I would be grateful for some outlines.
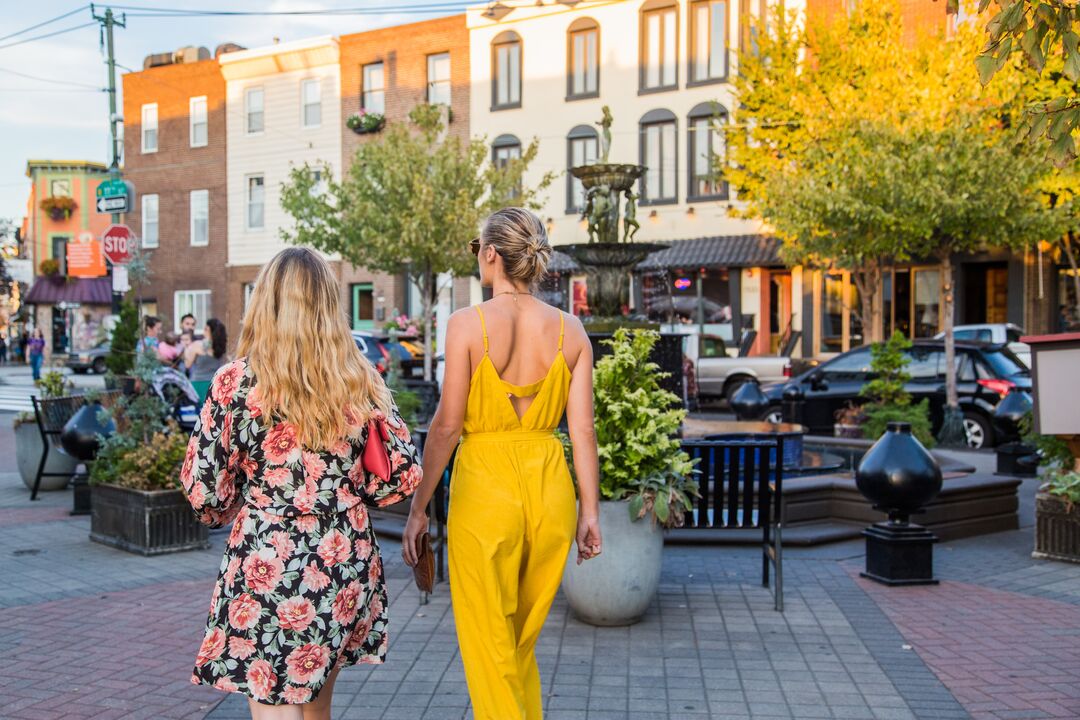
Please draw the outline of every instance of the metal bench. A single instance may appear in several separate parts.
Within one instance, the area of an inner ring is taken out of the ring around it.
[[[762,585],[772,591],[775,610],[783,612],[782,536],[783,518],[781,498],[783,467],[783,439],[771,440],[684,440],[681,447],[692,457],[696,459],[700,496],[685,516],[685,529],[762,530]],[[775,571],[775,584],[770,588],[770,565]]]
[[[45,472],[44,470],[51,447],[60,447],[59,439],[65,425],[86,402],[86,395],[75,395],[52,398],[40,398],[32,396],[35,418],[42,439],[43,451],[32,489],[31,500],[37,500],[42,477],[74,477],[75,474]],[[97,395],[103,406],[108,407],[115,398],[119,396],[119,392],[108,392]]]

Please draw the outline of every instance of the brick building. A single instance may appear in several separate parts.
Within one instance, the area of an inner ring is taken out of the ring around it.
[[[142,292],[147,311],[161,316],[167,329],[178,328],[181,315],[194,313],[199,330],[209,317],[219,318],[235,333],[241,320],[225,303],[227,254],[226,139],[225,83],[218,61],[204,48],[186,48],[174,53],[148,56],[143,71],[123,75],[123,105],[125,121],[124,175],[135,187],[134,209],[125,218],[150,254],[153,274],[149,287]]]

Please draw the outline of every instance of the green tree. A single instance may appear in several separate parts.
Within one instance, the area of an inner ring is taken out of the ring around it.
[[[863,416],[862,427],[864,438],[877,440],[885,431],[889,422],[896,421],[911,423],[913,433],[926,447],[932,447],[934,443],[929,416],[929,406],[927,398],[913,405],[905,386],[911,377],[906,369],[911,359],[906,353],[912,346],[912,342],[899,331],[895,331],[886,342],[874,344],[871,349],[871,369],[873,378],[861,388],[860,394],[869,401],[862,409]]]
[[[109,354],[106,359],[106,366],[113,375],[120,376],[129,375],[134,367],[135,357],[135,351],[139,338],[139,314],[137,306],[128,296],[121,303],[118,321],[113,330]]]
[[[482,138],[464,142],[453,136],[445,137],[437,106],[420,105],[410,113],[411,127],[404,123],[391,123],[377,140],[361,145],[340,182],[333,178],[328,167],[315,168],[307,165],[294,169],[282,189],[282,206],[295,220],[294,228],[281,230],[284,240],[338,254],[353,265],[387,273],[404,272],[419,291],[424,328],[424,378],[432,379],[433,321],[441,274],[463,275],[473,271],[476,261],[467,248],[485,216],[509,203],[539,209],[538,195],[554,178],[549,172],[533,188],[526,186],[522,177],[537,153],[538,143],[534,140],[520,157],[499,168],[489,161],[490,148]],[[326,180],[326,192],[318,192],[316,171]]]

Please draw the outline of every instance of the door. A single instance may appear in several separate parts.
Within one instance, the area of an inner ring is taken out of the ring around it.
[[[351,286],[352,292],[351,304],[352,310],[352,330],[374,330],[374,299],[372,283],[358,283]]]
[[[792,281],[790,272],[778,272],[772,271],[770,275],[769,336],[769,352],[774,355],[778,353],[781,343],[786,337],[791,325],[792,305]]]
[[[68,350],[68,325],[67,310],[55,306],[51,308],[52,318],[52,354],[66,354]]]
[[[963,294],[962,311],[959,324],[1003,323],[1007,321],[1008,275],[1007,263],[968,263],[962,266],[963,280]]]
[[[913,291],[911,295],[911,320],[913,328],[912,338],[931,338],[940,330],[941,312],[941,271],[937,268],[914,268],[912,272]]]
[[[810,427],[812,432],[831,434],[837,412],[850,403],[861,404],[859,392],[869,377],[871,356],[869,347],[858,349],[842,355],[823,365],[816,371],[803,380],[803,387],[805,399],[804,412],[804,423]]]

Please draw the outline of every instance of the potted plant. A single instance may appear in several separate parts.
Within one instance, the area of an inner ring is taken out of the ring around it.
[[[43,441],[33,413],[25,412],[17,415],[13,423],[16,451],[16,461],[20,476],[28,489],[32,489],[43,451]],[[51,444],[43,471],[47,473],[57,473],[57,476],[43,476],[38,490],[45,491],[61,490],[67,486],[78,465],[78,460],[63,452],[58,445]],[[43,398],[63,397],[71,392],[74,387],[60,371],[52,370],[43,374],[41,379],[36,383]]]
[[[1037,490],[1035,506],[1035,548],[1031,556],[1038,558],[1080,562],[1080,458],[1074,456],[1075,447],[1070,447],[1070,443],[1061,437],[1037,434],[1034,430],[1032,412],[1028,411],[1017,424],[1023,441],[1036,447],[1042,465],[1045,469],[1043,476],[1046,480]]]
[[[48,213],[52,220],[57,221],[69,219],[78,206],[73,198],[65,196],[51,196],[43,199],[40,204],[41,209]]]
[[[861,406],[850,402],[835,413],[834,436],[840,438],[864,438],[862,425],[865,421],[866,417]]]
[[[370,112],[362,109],[357,113],[352,114],[346,119],[346,124],[348,128],[359,134],[373,133],[382,130],[385,125],[385,117],[383,113]]]
[[[60,272],[60,265],[58,260],[50,258],[42,261],[39,265],[40,274],[47,277],[55,277]]]
[[[604,542],[604,554],[579,566],[572,551],[564,572],[563,589],[576,616],[594,625],[625,625],[637,622],[647,609],[657,589],[662,565],[663,527],[680,527],[697,491],[691,459],[681,448],[676,435],[686,414],[677,396],[660,386],[664,373],[648,358],[660,334],[655,331],[617,329],[611,339],[602,341],[614,351],[597,361],[594,377],[594,397],[597,441],[600,467],[600,521]]]

